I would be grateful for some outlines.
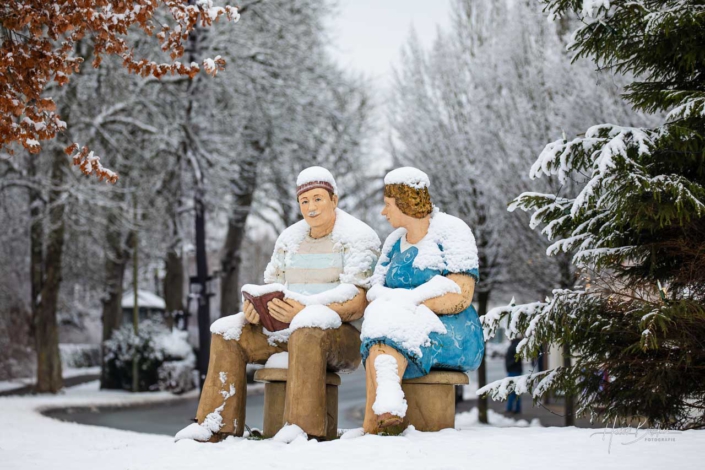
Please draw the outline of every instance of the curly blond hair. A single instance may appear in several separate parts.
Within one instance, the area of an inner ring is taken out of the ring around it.
[[[390,184],[385,186],[384,191],[384,197],[394,198],[397,206],[405,215],[419,219],[431,214],[433,207],[428,188],[416,189],[410,186],[403,184]]]

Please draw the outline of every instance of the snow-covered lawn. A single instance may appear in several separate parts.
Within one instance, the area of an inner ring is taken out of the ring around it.
[[[34,385],[36,378],[34,377],[28,377],[24,378],[20,378],[6,381],[0,381],[0,392],[20,389],[28,385]],[[100,374],[100,366],[96,366],[92,367],[72,368],[66,368],[62,369],[62,376],[64,379],[87,375],[96,375]]]
[[[0,467],[4,470],[27,469],[77,470],[138,469],[251,469],[260,468],[303,469],[320,468],[341,470],[379,468],[402,469],[558,469],[616,469],[637,468],[660,469],[676,468],[680,470],[702,468],[705,431],[690,431],[678,434],[658,436],[675,440],[657,443],[646,439],[624,446],[633,436],[615,435],[608,454],[609,436],[590,436],[597,430],[569,428],[519,427],[497,427],[477,425],[471,412],[459,415],[458,424],[463,430],[447,430],[436,433],[407,432],[399,437],[366,436],[323,443],[300,440],[288,445],[270,440],[264,441],[231,438],[219,444],[201,444],[190,441],[175,442],[168,436],[151,435],[57,421],[41,415],[40,410],[71,406],[122,406],[179,399],[165,392],[136,394],[121,392],[98,392],[96,382],[69,389],[64,395],[0,398]]]

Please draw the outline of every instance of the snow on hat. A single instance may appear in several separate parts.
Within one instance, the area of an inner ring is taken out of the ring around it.
[[[299,173],[296,184],[297,184],[297,197],[303,193],[316,188],[322,188],[328,190],[334,194],[338,194],[338,189],[334,178],[328,170],[319,166],[313,166],[305,169]]]
[[[430,179],[426,173],[414,167],[402,167],[391,171],[384,177],[384,185],[401,184],[417,189],[430,188]]]

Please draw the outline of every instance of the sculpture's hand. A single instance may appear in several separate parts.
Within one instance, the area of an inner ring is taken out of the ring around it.
[[[267,304],[270,314],[276,319],[285,323],[290,323],[299,312],[306,307],[298,301],[289,298],[284,300],[274,299]]]
[[[245,300],[243,306],[243,310],[245,317],[249,323],[256,324],[260,324],[260,318],[253,305],[249,301]]]

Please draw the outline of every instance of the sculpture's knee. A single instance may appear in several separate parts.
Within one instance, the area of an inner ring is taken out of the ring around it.
[[[313,327],[303,327],[305,328],[300,328],[291,333],[289,341],[289,348],[301,348],[305,349],[318,350],[325,347],[326,331],[319,328]]]

